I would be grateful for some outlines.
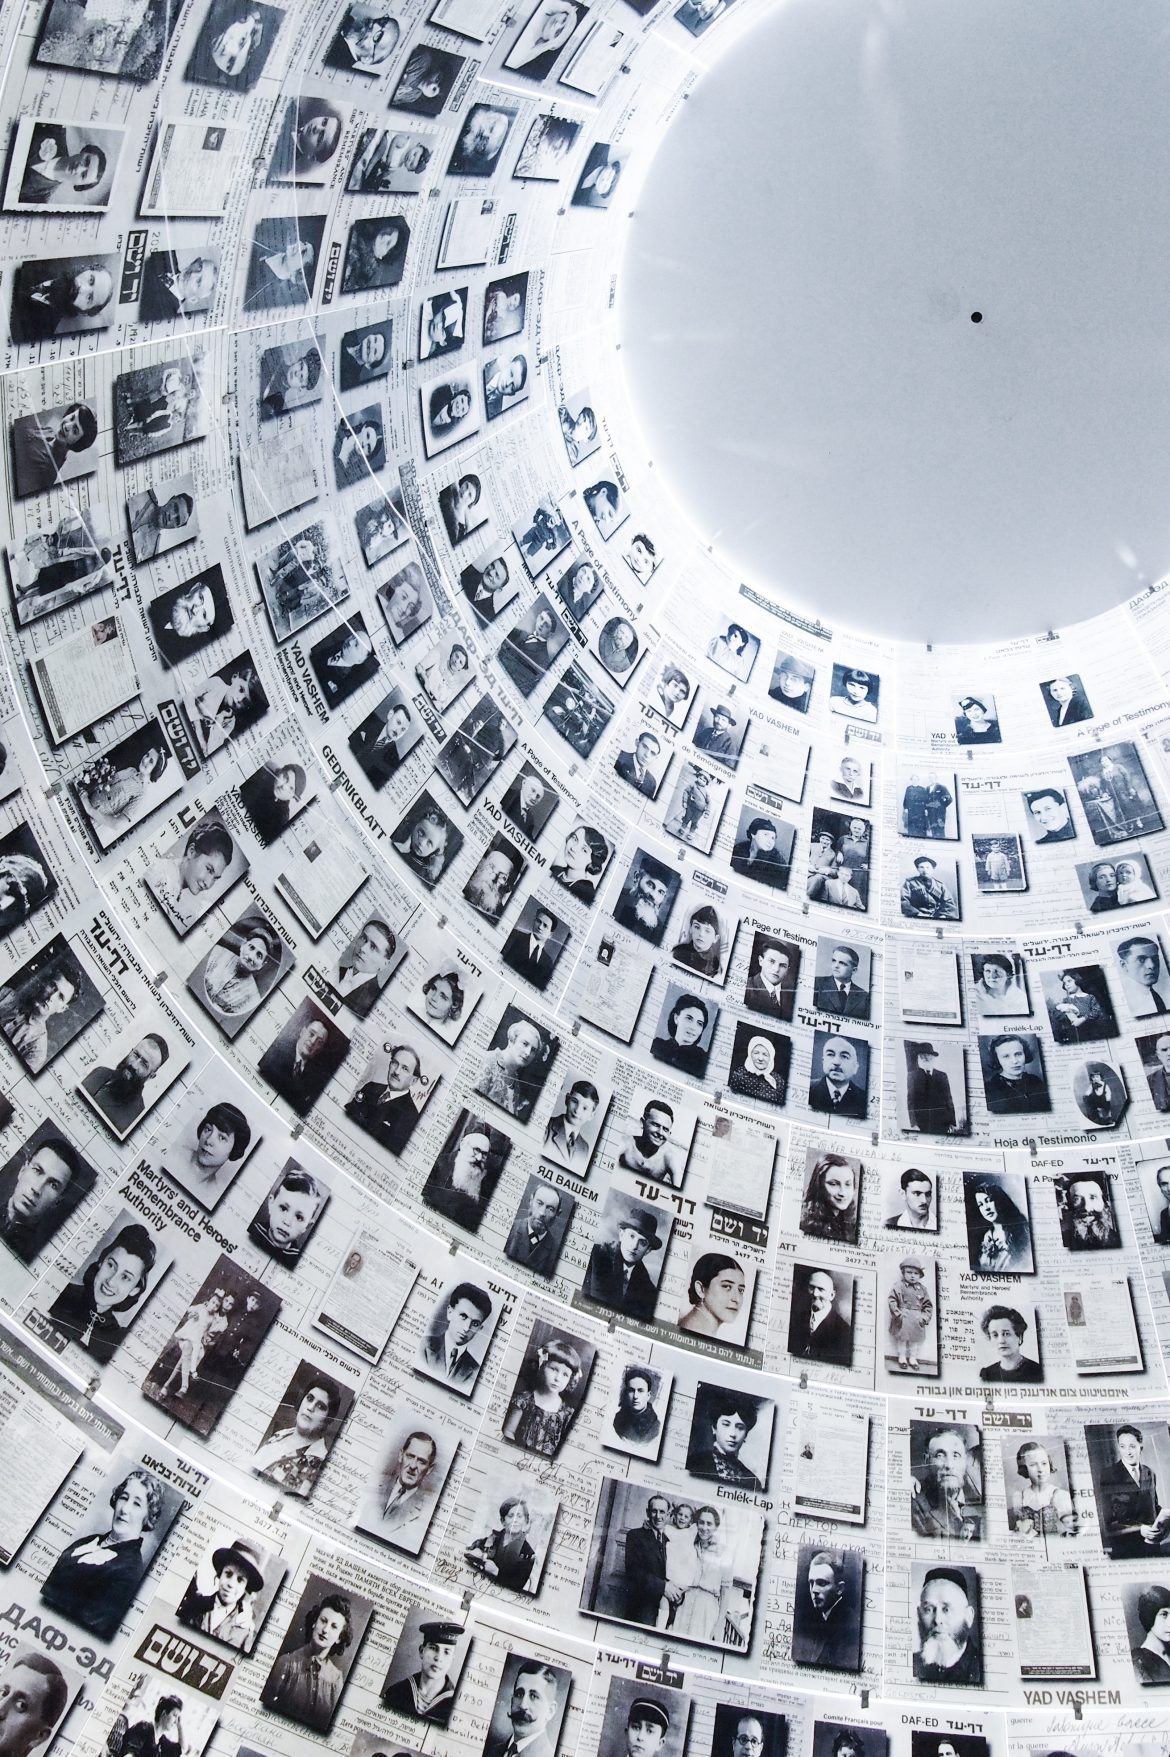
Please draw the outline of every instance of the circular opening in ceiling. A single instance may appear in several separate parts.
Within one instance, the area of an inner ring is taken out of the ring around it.
[[[1159,124],[1170,96],[1165,15],[1144,0],[1104,13],[1089,3],[905,0],[896,8],[863,4],[782,6],[738,40],[697,86],[657,152],[628,234],[621,303],[622,361],[648,453],[701,537],[748,577],[831,624],[932,643],[1008,637],[1076,622],[1138,592],[1170,562],[1170,510],[1162,468],[1170,419],[1168,328],[1157,255],[1170,218],[1170,142]]]

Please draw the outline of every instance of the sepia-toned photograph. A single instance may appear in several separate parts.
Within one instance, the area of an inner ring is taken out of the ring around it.
[[[180,1490],[163,1480],[142,1461],[142,1453],[128,1443],[118,1450],[80,1523],[78,1534],[57,1556],[41,1589],[41,1602],[104,1641],[113,1640],[164,1543],[174,1521],[186,1503]]]
[[[436,1618],[432,1608],[417,1603],[410,1608],[403,1623],[380,1693],[383,1706],[389,1710],[435,1726],[447,1727],[472,1643],[463,1625],[450,1618]],[[370,1754],[387,1742],[383,1732],[369,1735],[375,1742]]]
[[[222,1254],[196,1291],[141,1385],[145,1398],[204,1437],[211,1433],[230,1402],[282,1306],[280,1298],[228,1255]]]
[[[374,1610],[374,1602],[317,1574],[309,1575],[259,1697],[264,1707],[316,1733],[328,1733]]]
[[[311,1495],[355,1398],[355,1390],[321,1369],[314,1361],[300,1361],[267,1424],[251,1463],[252,1472],[270,1481],[286,1493],[304,1499]]]
[[[174,1613],[181,1626],[208,1635],[243,1654],[251,1654],[288,1569],[279,1556],[249,1536],[245,1538],[225,1529],[215,1533],[202,1553]]]

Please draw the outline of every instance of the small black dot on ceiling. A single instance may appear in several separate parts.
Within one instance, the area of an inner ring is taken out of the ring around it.
[[[983,314],[979,311],[975,311],[971,313],[970,320],[973,323],[977,324],[981,322]]]

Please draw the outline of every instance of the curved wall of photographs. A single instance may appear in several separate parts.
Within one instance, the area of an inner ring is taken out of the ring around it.
[[[617,364],[612,311],[633,187],[718,42],[750,23],[750,0],[547,0],[502,11],[489,0],[334,0],[317,8],[238,0],[29,0],[0,11],[9,155],[4,174],[6,668],[0,681],[0,1420],[7,1491],[0,1506],[0,1757],[74,1748],[80,1757],[439,1753],[443,1757],[952,1757],[1157,1744],[1170,1665],[1169,1141],[1170,939],[1159,905],[1170,880],[1170,593],[1161,582],[1089,625],[982,648],[914,649],[807,620],[693,546],[640,450]]]

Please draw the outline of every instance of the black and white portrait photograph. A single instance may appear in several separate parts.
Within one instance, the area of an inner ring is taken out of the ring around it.
[[[174,1260],[164,1234],[158,1235],[128,1209],[121,1209],[47,1309],[53,1327],[73,1341],[100,1365],[109,1364],[125,1336]]]
[[[438,1082],[437,1060],[408,1041],[388,1041],[373,1047],[370,1057],[357,1076],[352,1094],[345,1104],[345,1114],[386,1151],[397,1157],[405,1152]]]
[[[606,1422],[601,1435],[602,1446],[654,1463],[658,1461],[673,1385],[673,1375],[659,1367],[651,1367],[639,1361],[625,1361],[608,1397]]]
[[[199,85],[219,86],[235,92],[250,92],[261,76],[285,15],[283,11],[260,0],[212,0],[195,41],[184,75],[188,82]]]
[[[103,1012],[105,1003],[101,990],[64,935],[55,935],[39,947],[23,964],[9,974],[0,987],[0,1028],[12,1051],[30,1075],[37,1076]]]
[[[203,815],[191,830],[163,849],[144,869],[143,883],[181,939],[204,915],[224,898],[248,869],[248,861],[216,810]]]
[[[234,617],[222,568],[216,563],[157,596],[147,605],[147,616],[162,664],[171,668],[228,632],[234,626]]]
[[[640,847],[634,854],[613,909],[614,919],[623,927],[656,946],[662,944],[681,886],[681,873]]]
[[[692,1701],[682,1691],[615,1671],[610,1678],[597,1757],[670,1757],[683,1757]]]
[[[373,1601],[316,1574],[309,1575],[259,1697],[263,1707],[317,1733],[328,1733],[374,1610]]]
[[[21,498],[43,492],[91,473],[97,468],[99,421],[93,405],[89,402],[75,401],[17,417],[10,424],[15,494]]]
[[[319,265],[325,224],[325,216],[296,213],[286,216],[265,218],[258,221],[251,244],[243,303],[245,311],[293,309],[306,305],[312,297]]]
[[[740,1021],[736,1025],[729,1059],[727,1081],[728,1090],[742,1098],[748,1098],[765,1105],[780,1107],[786,1102],[791,1054],[791,1040],[782,1034],[768,1029],[759,1023]]]
[[[263,1139],[264,1113],[261,1105],[240,1082],[223,1080],[221,1085],[227,1095],[214,1100],[197,1088],[188,1093],[171,1118],[164,1136],[153,1148],[153,1157],[171,1179],[208,1210],[214,1210]]]
[[[807,714],[811,703],[816,668],[807,661],[785,651],[777,651],[768,692],[769,697],[791,712]]]
[[[538,4],[527,18],[503,59],[503,67],[532,81],[541,82],[551,74],[558,59],[588,11],[582,0],[538,0]]]
[[[553,1491],[537,1474],[496,1463],[484,1472],[479,1500],[469,1524],[463,1558],[468,1568],[486,1582],[515,1593],[535,1597],[539,1594],[543,1571],[560,1506]]]
[[[517,732],[492,696],[485,693],[464,716],[435,759],[434,767],[462,805],[469,806],[494,776],[517,742]],[[514,859],[524,866],[517,852]]]
[[[1088,1128],[1103,1129],[1116,1127],[1128,1106],[1129,1098],[1123,1071],[1106,1062],[1093,1060],[1084,1062],[1072,1070],[1071,1086],[1074,1101]]]
[[[697,885],[687,896],[679,913],[678,937],[671,949],[671,960],[676,966],[723,986],[738,927],[738,918],[728,912],[718,891]]]
[[[348,1011],[358,1018],[368,1018],[381,998],[390,980],[406,956],[407,945],[380,914],[364,917],[350,935],[330,975],[330,984]]]
[[[427,1207],[470,1232],[477,1232],[492,1198],[513,1144],[509,1136],[477,1113],[463,1108],[457,1115],[422,1187],[422,1199]]]
[[[483,1287],[465,1279],[448,1284],[435,1300],[414,1361],[415,1371],[465,1396],[472,1394],[503,1307]]]
[[[867,1116],[870,1046],[865,1040],[819,1029],[814,1034],[811,1076],[807,1100],[809,1109],[830,1115],[862,1120]]]
[[[203,357],[198,354],[185,354],[118,374],[114,381],[113,405],[115,457],[122,467],[203,437],[208,429],[208,413],[198,372]]]
[[[441,1423],[408,1410],[397,1416],[386,1433],[379,1436],[379,1455],[376,1472],[354,1518],[355,1526],[405,1554],[417,1556],[425,1541],[454,1458],[456,1450]]]
[[[721,623],[708,643],[706,650],[708,659],[738,682],[746,682],[750,677],[760,646],[759,637],[738,622]]]
[[[696,1386],[686,1457],[687,1474],[757,1493],[763,1492],[767,1485],[776,1407],[773,1401],[733,1386],[713,1384],[700,1380]]]
[[[743,994],[743,1004],[750,1011],[780,1022],[791,1023],[801,959],[800,949],[794,944],[760,930],[754,934]]]
[[[1036,1307],[1024,1301],[1015,1304],[1013,1294],[1007,1302],[996,1302],[986,1306],[972,1322],[972,1337],[979,1378],[982,1383],[1001,1384],[1042,1384],[1044,1377],[1042,1361],[1039,1315]]]
[[[1046,786],[1021,793],[1028,832],[1037,846],[1046,846],[1075,839],[1077,834],[1076,826],[1072,818],[1068,795],[1060,787]]]
[[[734,709],[723,700],[702,700],[692,737],[693,746],[709,759],[732,771],[737,767],[750,725],[750,718],[739,705]]]
[[[602,596],[603,583],[597,567],[591,560],[581,559],[573,563],[556,583],[556,593],[575,622],[580,625]]]
[[[58,887],[49,860],[40,847],[28,823],[22,823],[0,838],[0,939],[4,938],[17,927],[26,921],[55,895]]]
[[[276,420],[302,407],[312,406],[321,400],[324,365],[319,340],[306,327],[306,332],[289,341],[264,349],[260,358],[258,376],[258,413],[261,421]]]
[[[816,806],[812,813],[809,841],[809,866],[806,890],[810,900],[836,907],[865,911],[868,907],[873,828],[867,819]]]
[[[485,346],[505,340],[523,331],[526,325],[529,272],[525,271],[489,281],[484,294],[482,329],[482,341]]]
[[[614,846],[597,827],[577,817],[566,834],[559,852],[549,869],[550,878],[588,908],[595,901],[599,884],[613,856]]]
[[[604,476],[582,491],[582,498],[601,539],[608,542],[629,517],[629,508],[618,484],[610,478]]]
[[[1120,1410],[1119,1423],[1086,1422],[1084,1429],[1096,1505],[1102,1549],[1112,1560],[1148,1560],[1166,1555],[1170,1542],[1170,1513],[1163,1485],[1170,1481],[1170,1434],[1164,1421],[1126,1419]]]
[[[940,1037],[933,1039],[904,1039],[902,1045],[905,1062],[905,1089],[898,1093],[897,1111],[899,1124],[906,1131],[916,1131],[918,1135],[959,1136],[969,1132],[965,1048],[964,1043]]]
[[[825,1548],[815,1543],[800,1544],[797,1560],[793,1604],[792,1658],[795,1664],[854,1674],[861,1669],[865,1558],[862,1550]]]
[[[186,980],[188,990],[230,1041],[236,1037],[288,973],[296,966],[292,951],[274,923],[256,904],[225,928],[216,942],[199,961]]]
[[[444,485],[438,492],[438,507],[449,542],[454,548],[483,527],[489,521],[490,509],[484,497],[482,478],[474,473],[465,473]]]
[[[355,1389],[322,1369],[315,1362],[303,1360],[297,1366],[267,1424],[250,1465],[254,1473],[271,1482],[286,1493],[302,1499],[310,1497],[354,1400]]]
[[[468,563],[460,571],[460,586],[480,625],[486,626],[493,622],[518,595],[520,582],[502,551],[492,548],[478,551],[474,561]]]
[[[333,551],[333,534],[330,526],[318,521],[281,540],[270,549],[259,552],[254,563],[260,589],[276,641],[280,643],[347,599],[350,590],[343,571]]]
[[[1079,675],[1074,672],[1042,682],[1039,686],[1044,704],[1052,726],[1057,729],[1070,725],[1082,723],[1093,718],[1093,711]]]
[[[332,449],[335,485],[339,490],[365,483],[385,469],[386,453],[383,410],[375,401],[348,415],[343,415],[336,428]]]
[[[887,1262],[880,1275],[877,1297],[880,1312],[878,1345],[889,1373],[909,1373],[935,1378],[939,1371],[939,1312],[937,1282],[937,1265],[933,1257],[922,1254]]]
[[[1130,936],[1116,943],[1114,949],[1122,991],[1129,1014],[1137,1020],[1170,1012],[1170,980],[1163,946],[1155,933],[1143,933]]]
[[[521,1364],[512,1387],[501,1430],[504,1438],[522,1449],[550,1458],[555,1457],[573,1426],[587,1391],[597,1345],[538,1318],[532,1325]]]
[[[653,1319],[666,1255],[673,1226],[673,1216],[664,1208],[650,1207],[612,1185],[606,1192],[598,1215],[597,1228],[581,1288],[584,1299],[620,1316],[647,1323]]]
[[[979,1426],[949,1417],[927,1420],[912,1417],[909,1423],[909,1524],[915,1535],[945,1542],[976,1542],[984,1537],[985,1497],[984,1464],[981,1430]]]
[[[34,59],[39,64],[148,84],[157,79],[178,14],[165,0],[147,0],[144,5],[116,7],[111,16],[92,14],[80,0],[51,0],[42,17]]]
[[[788,1720],[786,1715],[742,1702],[736,1703],[716,1703],[710,1757],[740,1757],[750,1753],[752,1757],[786,1757],[788,1746]],[[852,1757],[865,1757],[859,1749]],[[823,1723],[816,1722],[814,1731]],[[813,1757],[822,1757],[817,1751]]]
[[[1105,973],[1101,966],[1077,964],[1042,970],[1041,981],[1050,1026],[1055,1043],[1068,1045],[1105,1040],[1118,1036],[1118,1026]]]
[[[242,1537],[225,1528],[213,1534],[186,1585],[175,1612],[176,1621],[184,1627],[205,1634],[243,1654],[251,1654],[288,1569],[280,1557],[252,1537]]]
[[[972,835],[971,842],[978,889],[985,894],[1025,891],[1028,885],[1021,840],[1018,836],[1005,834],[985,835]]]
[[[904,875],[900,885],[899,898],[901,915],[910,920],[953,921],[961,919],[961,912],[957,862],[952,858],[939,859],[932,854],[921,853],[902,858],[901,869]]]
[[[342,391],[352,390],[388,375],[391,362],[392,323],[389,318],[344,332],[338,345],[337,364],[338,387]]]
[[[108,208],[123,142],[122,128],[104,128],[82,121],[33,121],[32,116],[23,116],[16,127],[4,196],[4,207],[17,213],[52,211],[59,213],[103,213]]]
[[[139,293],[139,321],[146,323],[197,319],[213,309],[220,286],[221,252],[219,247],[205,242],[200,245],[149,252],[144,261]]]
[[[501,950],[501,960],[513,972],[540,992],[544,991],[555,973],[559,961],[571,936],[569,926],[547,905],[531,894],[526,898]],[[518,857],[510,844],[499,832],[489,847],[489,855],[496,846],[509,853],[509,861],[514,864]],[[464,896],[493,920],[492,914],[475,902],[465,886]],[[528,863],[520,862],[521,876]]]
[[[595,142],[590,148],[571,198],[572,205],[602,210],[608,209],[618,186],[623,166],[621,155],[609,143]]]
[[[1108,846],[1161,831],[1164,827],[1162,815],[1151,790],[1137,746],[1129,741],[1094,749],[1067,759],[1082,810],[1094,842],[1099,846]]]
[[[609,617],[597,633],[594,648],[598,660],[620,688],[625,688],[633,675],[642,656],[642,644],[634,624],[624,616]]]
[[[530,390],[528,357],[522,352],[487,357],[483,363],[482,377],[485,418],[491,422],[527,399]],[[558,551],[567,545],[567,530],[566,542],[560,543]]]
[[[1122,1245],[1121,1231],[1108,1176],[1104,1172],[1084,1167],[1076,1171],[1061,1174],[1052,1181],[1060,1227],[1062,1244],[1066,1250],[1077,1252],[1120,1249]]]
[[[463,1625],[450,1618],[436,1618],[433,1608],[424,1604],[413,1604],[403,1622],[380,1693],[382,1704],[389,1710],[435,1726],[448,1725],[472,1642]],[[387,1741],[381,1732],[367,1735],[374,1740],[369,1757]]]
[[[929,1169],[911,1166],[904,1169],[888,1168],[883,1176],[883,1229],[888,1230],[902,1230],[936,1232],[939,1227],[937,1173]]]
[[[184,704],[191,730],[201,755],[206,759],[248,731],[264,717],[270,705],[250,649],[238,654],[193,687]]]
[[[970,991],[977,1015],[981,1017],[1008,1017],[1028,1015],[1031,1011],[1024,958],[1008,945],[1001,949],[976,950],[969,954],[971,978]]]
[[[635,1086],[630,1096],[627,1117],[619,1138],[620,1143],[617,1162],[620,1167],[673,1188],[682,1187],[699,1117],[697,1107],[683,1102],[681,1093],[672,1092],[669,1102],[655,1087]]]
[[[1170,1588],[1167,1573],[1156,1565],[1148,1571],[1160,1577],[1148,1583],[1127,1582],[1120,1587],[1134,1677],[1139,1685],[1170,1685]]]
[[[572,662],[546,698],[542,713],[562,739],[582,758],[588,758],[608,726],[614,711],[614,702],[600,690],[578,663]]]
[[[341,279],[342,293],[357,293],[386,290],[397,286],[402,279],[410,236],[408,224],[400,215],[356,220],[348,233]]]
[[[348,1054],[351,1039],[306,995],[258,1060],[257,1069],[263,1079],[301,1118],[309,1114]]]
[[[876,724],[879,716],[880,677],[867,669],[834,663],[830,688],[830,709],[832,713],[862,724]]]
[[[1170,1030],[1136,1038],[1135,1044],[1140,1056],[1151,1099],[1156,1110],[1162,1113],[1170,1112]]]
[[[37,343],[51,338],[105,330],[113,324],[116,315],[114,295],[118,282],[119,266],[117,256],[95,253],[48,259],[32,259],[19,264],[14,273],[10,318],[10,339],[15,343]],[[22,431],[21,424],[31,418],[18,416],[13,432]],[[43,423],[45,414],[36,418]]]
[[[401,645],[431,618],[435,607],[420,564],[410,559],[378,589],[376,595],[392,639],[396,647]]]
[[[829,784],[829,793],[834,799],[869,808],[872,802],[873,763],[846,751],[837,761],[831,770],[832,778]]]
[[[0,1239],[23,1263],[32,1264],[95,1186],[97,1173],[52,1120],[42,1121],[0,1168]]]
[[[980,694],[966,694],[953,700],[953,716],[956,742],[961,745],[1000,744],[1002,740],[996,704],[994,696],[984,691]]]
[[[512,524],[512,534],[531,578],[537,578],[568,548],[571,538],[570,529],[563,512],[552,494],[545,494],[541,499],[528,503],[532,510]]]
[[[813,1004],[821,1012],[834,1017],[866,1020],[870,1018],[872,982],[872,949],[864,945],[826,935],[818,935],[814,971]],[[798,966],[799,955],[795,947],[787,948],[795,955]],[[793,965],[791,981],[795,984],[796,965]],[[747,1004],[752,1004],[745,993]]]
[[[448,1046],[455,1046],[472,1016],[484,990],[483,974],[470,960],[452,952],[427,963],[405,1002],[407,1009]]]
[[[932,769],[906,767],[899,770],[897,786],[899,791],[898,828],[901,835],[918,839],[953,840],[958,838],[958,781],[953,773],[941,773]]]
[[[994,1115],[1015,1115],[1047,1112],[1052,1108],[1039,1037],[1027,1032],[979,1036],[979,1048],[984,1090],[988,1109]]]
[[[531,1757],[552,1757],[558,1744],[573,1683],[573,1674],[567,1667],[555,1665],[542,1658],[513,1649],[505,1655],[482,1757],[512,1757],[520,1751]]]
[[[433,457],[477,433],[480,425],[480,405],[479,376],[473,372],[469,375],[461,374],[450,375],[419,389],[421,429],[426,457]]]
[[[286,747],[270,758],[256,771],[239,784],[238,793],[250,824],[259,841],[266,847],[272,844],[315,798],[315,789],[302,763],[289,758]]]
[[[581,123],[545,112],[533,119],[512,171],[513,179],[558,182],[581,130]]]
[[[1024,1537],[1076,1536],[1078,1520],[1070,1489],[1067,1449],[1065,1441],[1052,1435],[1033,1432],[1025,1437],[1005,1432],[1001,1437],[1002,1464],[1006,1493],[1009,1530]]]
[[[401,27],[386,5],[371,6],[364,0],[349,0],[342,10],[333,36],[324,56],[324,65],[327,69],[377,78],[384,75],[401,39]]]
[[[516,118],[516,110],[505,105],[478,102],[472,105],[465,116],[447,167],[448,176],[489,177],[494,173]]]
[[[671,754],[668,747],[664,752],[662,740],[652,727],[636,719],[628,728],[626,734],[619,741],[620,748],[613,764],[614,770],[624,782],[646,798],[655,798],[661,785]]]
[[[540,773],[529,758],[525,758],[502,795],[500,805],[505,817],[531,842],[539,841],[544,828],[560,801],[560,795],[545,774]]]
[[[970,1734],[938,1733],[915,1728],[911,1733],[911,1757],[991,1757],[991,1744],[987,1738]]]
[[[346,193],[383,195],[399,193],[415,193],[421,189],[435,149],[435,134],[428,130],[403,130],[364,128],[359,135],[346,182]]]
[[[436,117],[441,112],[465,64],[466,58],[428,44],[416,43],[399,75],[389,99],[390,107],[426,117]]]
[[[462,348],[464,342],[468,289],[464,286],[440,291],[423,300],[420,308],[418,357],[420,362],[456,351]]]
[[[349,105],[338,105],[325,98],[301,95],[287,101],[274,141],[266,180],[270,184],[294,183],[306,187],[326,188],[330,180],[332,165],[351,111]]]
[[[560,1038],[534,1021],[517,1006],[509,1003],[488,1043],[483,1069],[473,1090],[522,1123],[529,1121],[546,1083],[559,1048]]]
[[[97,591],[113,588],[116,578],[113,542],[105,509],[99,505],[65,512],[51,529],[27,534],[20,543],[8,543],[6,550],[15,619],[23,627],[66,607]]]
[[[505,1242],[504,1253],[509,1261],[547,1279],[554,1273],[577,1200],[566,1190],[549,1181],[547,1175],[532,1173],[527,1180]]]
[[[433,889],[462,847],[463,835],[450,818],[435,802],[429,793],[424,790],[391,833],[391,845],[414,875],[429,889]]]
[[[1031,1275],[1035,1269],[1026,1179],[1021,1173],[980,1171],[962,1173],[968,1264],[973,1273],[992,1275]]]
[[[913,1648],[913,1673],[916,1681],[938,1685],[982,1686],[983,1680],[983,1649],[979,1574],[976,1567],[916,1561],[911,1563],[911,1637]]]
[[[690,986],[671,979],[667,986],[649,1048],[652,1056],[667,1066],[701,1080],[705,1075],[719,1016],[719,1008],[711,998],[696,994]],[[748,1071],[755,1072],[754,1059]]]
[[[361,613],[355,612],[311,645],[308,656],[311,669],[325,701],[332,710],[339,707],[368,682],[379,670],[379,661],[372,636]]]
[[[581,1606],[592,1615],[653,1630],[662,1629],[670,1639],[733,1652],[746,1652],[750,1642],[757,1595],[763,1516],[754,1506],[705,1499],[700,1491],[683,1498],[630,1482],[602,1479]]]
[[[318,1172],[312,1172],[294,1158],[288,1158],[279,1171],[248,1225],[248,1238],[274,1261],[290,1269],[295,1268],[323,1214],[331,1193],[329,1186]]]
[[[211,1433],[234,1395],[282,1306],[281,1298],[230,1257],[223,1253],[197,1289],[141,1385],[144,1397],[204,1437]]]
[[[676,769],[673,789],[667,798],[663,827],[666,833],[704,853],[711,853],[730,789],[727,779],[713,768],[687,760]],[[782,884],[786,881],[791,849],[791,833],[787,825],[773,825],[774,841],[769,845],[768,835],[759,827],[767,821],[757,817],[747,808],[748,821],[756,824],[757,864],[749,859],[741,876],[758,876],[764,883],[775,879]],[[766,857],[777,852],[778,844],[787,845],[788,857],[780,853],[774,866]],[[741,871],[734,859],[744,852],[737,843],[733,851],[733,870]]]
[[[858,1243],[863,1177],[863,1163],[857,1158],[816,1147],[806,1149],[800,1205],[799,1228],[803,1236],[849,1244]]]
[[[128,1444],[118,1449],[78,1526],[77,1534],[58,1554],[41,1589],[42,1602],[103,1641],[112,1641],[186,1500],[179,1489],[164,1481],[141,1461],[141,1451]]]
[[[1142,904],[1156,900],[1159,893],[1146,856],[1137,853],[1111,859],[1076,865],[1076,873],[1089,912],[1095,914],[1119,908]]]

